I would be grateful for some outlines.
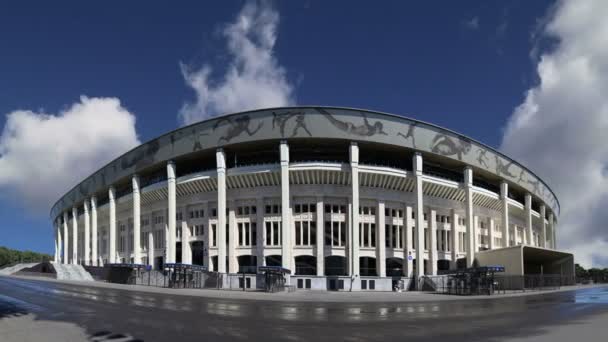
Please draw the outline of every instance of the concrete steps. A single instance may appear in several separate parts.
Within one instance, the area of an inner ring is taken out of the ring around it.
[[[81,265],[53,263],[53,266],[56,272],[58,280],[66,280],[89,281],[94,281],[94,280],[90,273],[85,270]]]
[[[10,275],[15,273],[25,268],[33,267],[34,266],[38,264],[39,263],[20,263],[15,265],[14,265],[0,269],[0,275]]]

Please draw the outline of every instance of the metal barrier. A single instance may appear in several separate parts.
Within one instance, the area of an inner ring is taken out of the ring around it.
[[[445,275],[437,276],[423,276],[419,281],[419,285],[422,290],[446,294],[461,295],[491,295],[517,292],[557,290],[562,286],[575,284],[573,278],[557,275],[510,275],[498,274],[491,277],[477,277],[469,275],[463,275],[459,277],[454,277]]]

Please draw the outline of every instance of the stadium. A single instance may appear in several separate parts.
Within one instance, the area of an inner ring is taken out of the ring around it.
[[[501,264],[508,275],[543,274],[574,275],[573,255],[556,250],[559,201],[547,184],[530,170],[496,150],[470,138],[435,125],[399,116],[367,110],[332,107],[281,107],[224,115],[175,130],[130,150],[79,183],[55,203],[50,212],[55,232],[55,263],[100,266],[118,264],[148,265],[159,270],[166,264],[200,265],[226,278],[247,276],[247,286],[255,287],[256,273],[270,265],[285,270],[286,282],[303,289],[332,290],[391,290],[399,280],[439,275],[454,270]]]

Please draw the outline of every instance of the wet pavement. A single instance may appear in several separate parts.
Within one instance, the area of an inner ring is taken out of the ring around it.
[[[114,334],[124,340],[161,341],[234,341],[238,340],[297,341],[389,341],[400,340],[431,341],[447,338],[451,341],[502,341],[527,337],[540,337],[561,326],[578,323],[608,314],[608,287],[603,287],[521,297],[497,297],[493,299],[439,300],[423,302],[346,303],[262,301],[195,297],[83,286],[42,281],[0,277],[0,322],[25,315],[41,322],[70,323],[82,329],[89,336]]]

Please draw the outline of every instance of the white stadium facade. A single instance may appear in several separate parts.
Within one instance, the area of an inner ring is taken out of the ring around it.
[[[551,189],[530,170],[496,150],[450,130],[400,116],[365,110],[331,107],[282,107],[225,115],[177,129],[125,153],[75,186],[50,209],[55,232],[55,262],[97,266],[120,263],[150,265],[158,270],[166,263],[202,265],[227,277],[240,273],[254,273],[259,266],[281,266],[292,271],[287,281],[304,288],[321,289],[338,288],[390,290],[398,278],[411,279],[479,265],[504,265],[508,274],[573,273],[572,255],[555,250],[559,203]]]

